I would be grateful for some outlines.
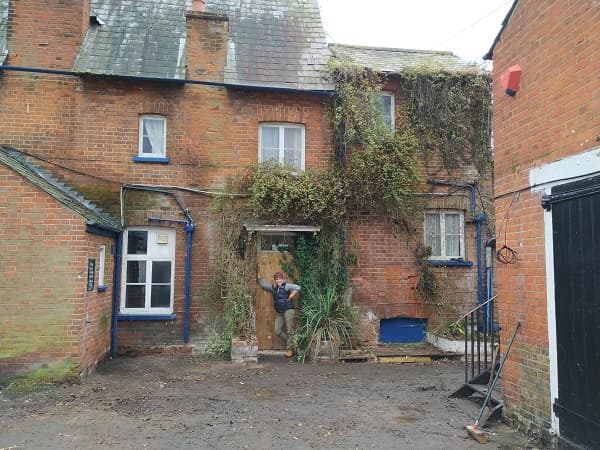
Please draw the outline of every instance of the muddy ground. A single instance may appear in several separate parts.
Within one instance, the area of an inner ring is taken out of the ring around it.
[[[533,448],[532,441],[501,423],[490,423],[491,439],[487,445],[479,444],[467,436],[465,426],[473,423],[480,407],[470,400],[448,398],[449,394],[462,383],[463,365],[455,362],[437,362],[425,364],[393,364],[322,362],[304,365],[286,360],[281,356],[261,357],[258,364],[238,367],[226,362],[208,362],[189,356],[153,356],[122,357],[104,362],[96,372],[81,383],[60,386],[44,392],[17,396],[0,393],[0,449],[81,449],[94,448],[169,449],[173,448],[218,449],[450,449],[500,448],[505,449]]]

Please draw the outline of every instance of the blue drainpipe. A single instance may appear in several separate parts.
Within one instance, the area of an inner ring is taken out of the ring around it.
[[[476,214],[476,198],[475,191],[476,185],[469,183],[458,183],[440,180],[427,180],[428,184],[434,185],[451,186],[470,190],[471,194],[471,208],[473,219],[476,225],[477,264],[477,294],[478,304],[483,304],[483,277],[482,260],[481,237],[481,223],[487,221],[487,217],[483,214],[479,215]]]
[[[116,240],[113,275],[113,298],[111,338],[111,349],[110,353],[113,358],[117,356],[117,332],[118,322],[117,318],[119,311],[120,275],[121,271],[122,233],[119,234]]]
[[[186,232],[186,257],[185,280],[184,325],[184,334],[183,339],[186,344],[189,342],[190,311],[190,306],[191,302],[190,295],[191,262],[192,244],[192,237],[195,230],[195,227],[193,223],[187,223],[184,228]]]
[[[483,215],[474,215],[474,220],[476,224],[476,231],[477,253],[477,263],[478,285],[478,304],[482,304],[484,300],[483,297],[483,279],[482,260],[481,237],[481,223],[486,221],[488,219]]]
[[[174,193],[159,187],[152,187],[141,185],[124,185],[123,188],[130,189],[161,193],[172,197],[176,202],[187,219],[185,220],[158,218],[150,217],[148,221],[159,221],[177,223],[184,223],[184,229],[186,232],[186,259],[185,282],[184,307],[184,325],[183,340],[186,345],[189,341],[190,307],[191,302],[190,295],[191,261],[192,241],[192,237],[195,230],[194,222],[188,210],[180,199]]]
[[[486,252],[486,301],[491,299],[493,296],[493,262],[492,251],[496,244],[496,238],[491,236],[485,244]],[[491,304],[487,303],[486,312],[488,330],[496,331],[498,330],[491,330],[494,325],[491,321],[492,317],[491,310]]]

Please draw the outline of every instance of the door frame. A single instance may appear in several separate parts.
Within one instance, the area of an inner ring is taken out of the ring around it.
[[[321,231],[321,226],[305,225],[300,225],[286,224],[282,225],[260,224],[244,223],[243,226],[244,232],[248,233],[252,233],[260,239],[262,235],[267,235],[288,234],[292,235],[305,234],[311,234],[314,236]],[[256,247],[257,265],[256,270],[258,275],[260,271],[258,264],[258,255],[261,251],[261,245],[258,241]],[[259,297],[258,290],[257,293],[256,298],[258,302]],[[266,252],[271,252],[270,250],[266,250]],[[272,301],[269,302],[272,306]],[[257,316],[256,320],[259,320]]]
[[[536,167],[529,171],[529,185],[532,192],[540,192],[544,195],[550,195],[553,187],[582,180],[600,174],[600,146],[596,148]],[[559,389],[558,370],[557,330],[556,323],[554,256],[552,210],[545,208],[544,213],[544,235],[545,249],[546,295],[548,323],[547,325],[548,331],[549,372],[550,376],[551,433],[560,435],[559,419],[554,410],[554,400],[558,398]]]

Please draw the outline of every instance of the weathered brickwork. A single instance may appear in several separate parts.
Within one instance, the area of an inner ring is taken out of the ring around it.
[[[89,17],[90,7],[89,0],[49,0],[42,3],[36,0],[19,0],[10,2],[9,14],[7,27],[10,44],[10,64],[16,66],[41,67],[51,69],[71,70],[89,23]]]
[[[377,343],[379,323],[381,319],[400,317],[423,318],[428,319],[428,330],[436,332],[446,331],[447,326],[473,307],[477,301],[477,279],[476,234],[474,224],[466,222],[465,227],[466,260],[474,263],[472,267],[431,267],[440,285],[441,301],[437,306],[425,303],[417,295],[418,269],[415,264],[415,250],[423,241],[423,222],[419,223],[407,233],[392,224],[384,217],[373,215],[365,215],[351,221],[348,226],[348,251],[357,257],[357,264],[352,270],[353,301],[360,307],[364,320],[371,322],[371,327],[375,332],[369,332],[368,326],[363,337],[363,343],[372,345]],[[484,243],[488,233],[483,229],[482,234]],[[481,285],[484,293],[485,285]]]
[[[264,121],[304,125],[306,168],[325,168],[335,156],[326,110],[330,97],[316,94],[238,89],[189,83],[183,84],[8,71],[0,76],[0,143],[44,159],[38,162],[59,173],[61,178],[118,217],[119,211],[119,188],[121,184],[178,186],[207,192],[222,187],[230,176],[240,175],[258,161],[258,128]],[[423,223],[419,217],[410,233],[400,232],[380,216],[360,216],[348,224],[348,250],[358,256],[358,264],[352,271],[354,298],[365,314],[365,329],[374,331],[363,335],[365,342],[376,343],[379,319],[401,316],[429,318],[431,327],[442,326],[475,305],[477,281],[475,234],[469,191],[431,186],[427,204],[433,208],[449,208],[465,210],[466,259],[473,262],[473,267],[447,267],[434,269],[452,297],[442,314],[423,304],[415,295],[416,273],[413,248],[423,240]],[[162,226],[176,229],[174,320],[118,322],[118,345],[124,351],[140,347],[179,346],[183,340],[186,233],[182,224],[157,219],[186,219],[172,196],[127,189],[123,219],[126,226]],[[197,225],[192,237],[190,342],[201,346],[210,326],[208,289],[214,264],[216,240],[211,210],[213,202],[211,194],[173,190]],[[69,32],[68,43],[58,28],[43,34],[48,41],[42,52],[24,32],[36,24],[30,1],[22,1],[10,17],[9,64],[70,70],[83,35],[77,35],[78,23],[70,16],[55,20]],[[226,48],[227,21],[201,14],[188,15],[188,78],[221,82]],[[105,306],[110,304],[112,277],[108,288],[93,305],[87,294],[80,294],[78,305],[68,312],[77,322],[95,314],[96,320],[70,332],[73,338],[83,336],[83,341],[72,340],[79,353],[86,349],[85,366],[92,366],[107,346]],[[134,162],[138,154],[139,118],[142,114],[162,115],[167,119],[166,164]],[[471,165],[450,173],[435,157],[423,163],[428,168],[423,178],[450,179],[459,182],[478,182],[485,195],[490,191]],[[72,8],[69,14],[86,16],[86,2],[56,2],[67,7],[76,3],[82,7]],[[81,255],[97,254],[92,240]],[[454,192],[453,198],[442,200],[433,193]],[[112,271],[113,255],[107,252],[107,269]],[[393,79],[385,89],[399,91]],[[478,197],[477,213],[483,210]],[[482,242],[490,235],[483,231]]]
[[[109,251],[112,240],[86,233],[85,221],[45,193],[0,163],[0,262],[0,377],[34,369],[45,363],[50,366],[66,361],[74,362],[82,373],[95,365],[108,354],[111,304],[111,292],[86,291],[88,257],[98,260],[100,245],[106,245],[105,279],[111,288],[113,269]]]
[[[505,344],[518,320],[523,325],[502,376],[507,412],[518,419],[525,428],[549,428],[551,406],[548,367],[548,330],[543,211],[541,204],[541,194],[528,192],[530,168],[575,154],[597,146],[600,126],[600,43],[597,38],[597,25],[600,21],[600,4],[583,0],[546,2],[520,0],[494,51],[493,93],[494,99],[495,187],[498,246],[507,245],[517,251],[517,262],[510,265],[498,265],[497,276],[500,316]],[[521,85],[515,97],[505,94],[500,82],[500,75],[514,64],[519,64],[522,70]]]

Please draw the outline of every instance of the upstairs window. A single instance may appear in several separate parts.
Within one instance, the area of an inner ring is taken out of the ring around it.
[[[382,114],[385,124],[389,127],[392,132],[395,130],[395,117],[394,113],[395,109],[394,94],[390,92],[382,92],[381,94]]]
[[[304,170],[305,158],[305,131],[304,126],[284,124],[263,124],[260,126],[259,139],[259,162],[275,161],[283,165],[300,170]]]
[[[138,228],[128,230],[124,233],[123,244],[124,253],[123,262],[121,300],[120,314],[171,314],[173,310],[173,302],[175,242],[175,231],[171,229],[150,228],[146,229]]]
[[[464,259],[465,255],[464,250],[464,215],[463,211],[448,210],[443,211],[427,211],[425,214],[425,223],[424,227],[425,235],[425,245],[431,247],[431,259],[436,260],[457,260]]]
[[[166,160],[166,117],[155,115],[141,115],[139,119],[139,148],[137,160],[151,159],[158,160]]]

